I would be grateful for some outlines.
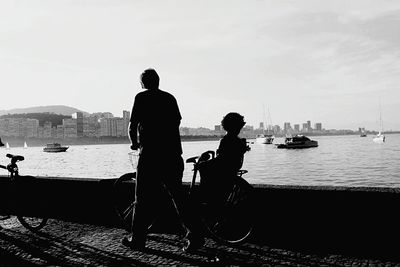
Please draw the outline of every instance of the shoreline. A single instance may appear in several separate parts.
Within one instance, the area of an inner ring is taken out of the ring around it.
[[[33,138],[11,137],[2,136],[1,139],[4,144],[9,143],[10,147],[23,147],[25,142],[27,142],[28,147],[36,147],[45,146],[49,143],[59,143],[63,145],[69,146],[74,145],[89,145],[112,144],[130,144],[130,140],[126,137],[93,137],[71,138],[66,139],[56,138]],[[181,142],[206,141],[218,141],[224,136],[222,135],[203,136],[181,136]],[[359,134],[317,134],[309,133],[311,134],[304,134],[309,137],[324,136],[337,136],[352,135],[359,136]],[[386,135],[394,134],[398,134],[400,132],[385,132]],[[245,136],[246,139],[251,140],[256,138],[252,137]],[[276,138],[284,138],[284,136],[276,136]],[[372,133],[366,137],[373,136]]]
[[[9,137],[1,137],[1,139],[4,144],[9,143],[10,148],[17,147],[23,147],[25,141],[29,147],[43,147],[50,143],[59,143],[66,146],[79,145],[89,145],[112,144],[130,144],[130,140],[126,137],[110,137],[90,138],[86,137],[82,138],[71,138],[67,139],[55,138],[31,138]],[[216,141],[220,140],[223,136],[181,136],[181,142],[200,141]]]

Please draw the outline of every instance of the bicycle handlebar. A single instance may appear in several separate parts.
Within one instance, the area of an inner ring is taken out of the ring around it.
[[[15,165],[14,164],[19,161],[23,161],[24,159],[24,157],[19,155],[6,154],[6,158],[7,157],[11,159],[11,164]]]

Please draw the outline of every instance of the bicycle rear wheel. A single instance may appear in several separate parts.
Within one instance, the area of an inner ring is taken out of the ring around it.
[[[136,173],[126,173],[117,179],[114,184],[113,190],[114,208],[116,212],[122,223],[122,227],[126,230],[130,232],[132,223],[132,218],[135,205],[135,189]],[[153,226],[155,219],[153,219],[147,228],[149,229]]]
[[[17,216],[18,221],[26,228],[29,230],[34,232],[39,230],[43,228],[46,224],[48,220],[48,218],[31,217],[21,216]]]
[[[203,213],[204,221],[206,228],[213,238],[219,241],[231,244],[238,244],[244,242],[250,235],[253,229],[253,187],[245,180],[241,177],[236,177],[233,182],[231,189],[222,202],[218,204],[208,206]]]

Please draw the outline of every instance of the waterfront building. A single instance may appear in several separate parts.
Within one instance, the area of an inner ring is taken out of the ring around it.
[[[63,125],[57,125],[56,128],[56,138],[63,139],[64,137],[64,130]]]
[[[100,121],[100,136],[111,136],[111,128],[110,123],[111,125],[110,119],[106,118],[101,118]]]
[[[46,121],[43,126],[43,138],[51,138],[52,136],[52,131],[51,133],[52,127],[52,123],[48,121]]]
[[[95,117],[84,117],[83,120],[83,136],[88,137],[99,137],[100,135],[100,124],[97,118]]]
[[[83,117],[83,112],[75,112],[77,113],[73,113],[72,116],[73,119],[76,119],[77,135],[77,137],[82,137],[84,136],[83,131],[83,121],[84,115]]]
[[[187,127],[180,127],[179,129],[181,137],[182,136],[190,135],[189,134],[190,129]]]
[[[115,135],[116,137],[120,137],[127,136],[127,129],[126,120],[123,118],[114,118],[115,130]]]
[[[97,112],[90,114],[89,117],[97,117],[95,118],[100,119],[104,118],[107,119],[112,118],[114,117],[112,113],[110,112]]]
[[[63,119],[64,139],[65,138],[76,138],[77,136],[77,120],[72,118],[70,119]]]
[[[35,119],[26,119],[25,124],[25,128],[26,130],[24,136],[29,138],[33,137],[37,137],[37,130],[39,126],[39,120]]]
[[[39,126],[38,129],[37,137],[39,138],[43,138],[44,136],[44,127],[43,126]]]
[[[300,132],[300,125],[298,124],[294,124],[294,130],[296,133]]]
[[[124,132],[127,133],[123,135],[126,136],[128,135],[128,131],[130,120],[130,112],[125,110],[123,110],[123,114],[124,126]]]
[[[322,131],[322,123],[315,123],[315,130],[318,131]]]

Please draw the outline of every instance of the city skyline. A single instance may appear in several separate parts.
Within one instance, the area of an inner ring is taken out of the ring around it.
[[[364,127],[357,127],[346,129],[324,129],[322,122],[312,122],[308,120],[301,123],[293,123],[289,121],[285,122],[281,125],[277,124],[270,124],[261,121],[256,125],[245,124],[244,130],[251,131],[268,130],[276,133],[280,132],[287,133],[305,133],[329,131],[329,130],[338,131],[348,130],[356,132],[362,129],[368,131],[375,131],[372,129],[367,129]],[[84,120],[99,123],[103,119],[114,120],[123,119],[124,126],[121,125],[118,136],[127,136],[127,129],[130,117],[130,111],[126,110],[121,110],[122,117],[115,116],[112,112],[106,111],[102,111],[93,113],[89,113],[82,111],[76,112],[69,116],[70,118],[64,118],[61,124],[53,124],[48,121],[42,121],[42,128],[46,128],[46,124],[48,129],[57,128],[61,125],[64,127],[70,122],[79,118],[83,121]],[[4,120],[16,119],[14,121],[21,121],[21,119],[26,119],[22,122],[27,122],[31,124],[35,121],[33,124],[39,127],[39,120],[28,117],[29,113],[13,113],[11,118],[6,115],[0,116],[0,134],[4,129]],[[191,129],[195,131],[203,129],[218,132],[222,132],[224,131],[220,123],[216,123],[214,126],[209,128],[205,126],[191,127],[181,125],[180,129]],[[111,133],[112,130],[108,129],[109,130],[102,129],[103,133],[101,136],[108,136],[107,132]],[[53,112],[43,112],[43,114],[52,113],[56,115],[60,115]],[[18,117],[18,114],[23,114],[24,116]],[[79,130],[82,134],[83,129]],[[89,132],[89,128],[85,130]],[[78,137],[79,134],[75,133]],[[36,111],[35,115],[38,115]],[[115,124],[114,127],[118,127]],[[115,128],[114,132],[117,132]]]
[[[380,0],[372,1],[347,1],[323,2],[315,0],[296,1],[230,1],[228,6],[225,2],[204,1],[200,3],[183,1],[152,1],[144,3],[133,1],[95,1],[5,0],[0,2],[0,67],[2,92],[18,92],[18,101],[1,101],[0,110],[22,107],[39,106],[53,103],[73,106],[90,113],[105,109],[117,114],[120,109],[130,110],[135,96],[140,90],[139,75],[145,68],[152,67],[159,72],[161,79],[160,88],[172,93],[177,99],[182,115],[182,126],[212,128],[227,112],[235,111],[242,114],[249,125],[256,125],[263,120],[263,106],[268,106],[273,124],[281,125],[287,121],[301,123],[306,120],[322,121],[327,129],[355,129],[359,127],[378,131],[380,110],[384,121],[384,130],[400,130],[400,92],[397,88],[400,83],[400,38],[398,34],[400,9],[400,2]]]
[[[322,122],[311,122],[311,120],[307,120],[300,122],[293,122],[289,120],[282,123],[283,124],[269,122],[265,120],[266,121],[260,121],[254,125],[246,123],[245,127],[250,127],[256,129],[263,129],[265,130],[280,127],[284,129],[288,127],[285,126],[287,123],[289,128],[295,131],[300,132],[306,129],[331,130],[347,130],[356,131],[361,128],[367,131],[379,131],[379,129],[368,128],[364,126],[355,126],[347,128],[330,128],[322,127]],[[129,110],[122,110],[118,113],[123,116],[121,117],[109,111],[99,111],[91,113],[85,111],[81,111],[84,117],[92,117],[115,118],[115,119],[122,118],[127,119],[127,114],[131,114]],[[29,114],[30,112],[22,112],[24,109],[17,108],[16,111],[10,110],[9,111],[0,110],[0,117],[7,114],[7,112],[11,112],[10,115],[25,114]],[[218,126],[221,126],[220,122],[216,122],[210,127],[208,127],[203,125],[192,127],[184,125],[180,125],[181,128],[189,128],[196,129],[205,128],[211,130]],[[28,110],[40,108],[44,108],[58,106],[56,105],[48,105],[50,106],[33,107],[29,107]],[[61,115],[53,111],[48,112],[33,112],[36,113],[51,113]],[[397,129],[388,129],[385,131],[400,131]],[[71,115],[72,117],[76,116],[76,112]],[[63,106],[72,109],[76,109],[72,107]]]

